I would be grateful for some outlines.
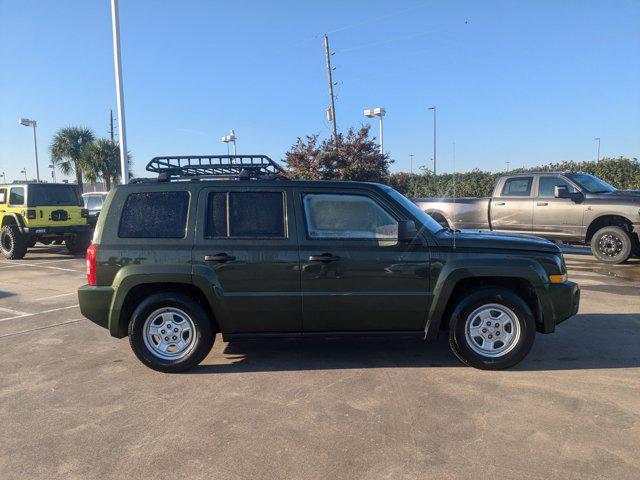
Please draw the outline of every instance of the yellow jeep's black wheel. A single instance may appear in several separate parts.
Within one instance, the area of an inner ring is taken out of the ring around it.
[[[21,259],[25,256],[28,247],[27,240],[21,233],[17,225],[4,225],[0,231],[0,250],[5,258],[10,259]]]

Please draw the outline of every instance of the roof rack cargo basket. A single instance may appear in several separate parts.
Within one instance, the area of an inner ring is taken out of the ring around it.
[[[218,179],[236,179],[240,180],[255,179],[287,179],[286,173],[283,168],[266,155],[207,155],[197,156],[166,156],[153,158],[146,166],[146,170],[158,174],[158,180],[163,181],[213,178]]]

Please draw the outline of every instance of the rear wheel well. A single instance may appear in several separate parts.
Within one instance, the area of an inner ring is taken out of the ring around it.
[[[443,227],[448,228],[446,227],[450,227],[449,223],[446,218],[442,213],[434,211],[430,212],[427,212],[435,221]]]
[[[178,292],[189,296],[195,300],[204,309],[211,321],[212,327],[215,333],[220,331],[219,326],[208,301],[203,292],[197,287],[193,285],[181,283],[149,283],[135,286],[126,295],[120,315],[120,321],[118,327],[118,336],[121,337],[127,336],[128,328],[132,315],[135,309],[143,299],[153,294],[164,292]]]
[[[450,295],[442,317],[440,325],[441,330],[447,330],[449,321],[452,313],[461,297],[481,288],[490,287],[499,287],[510,291],[521,297],[527,304],[531,310],[536,320],[536,324],[539,328],[542,324],[541,314],[538,297],[532,285],[526,279],[515,277],[471,277],[460,280],[456,283]]]
[[[590,242],[595,233],[602,228],[609,226],[618,226],[630,234],[631,234],[633,228],[632,226],[632,222],[623,216],[613,215],[604,215],[593,220],[587,229],[585,241]]]

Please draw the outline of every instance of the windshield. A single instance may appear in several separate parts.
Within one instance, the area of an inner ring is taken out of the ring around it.
[[[583,189],[590,193],[604,193],[616,191],[617,189],[600,179],[592,175],[588,174],[578,173],[580,174],[568,174],[567,177],[579,185]]]
[[[28,206],[84,206],[78,187],[74,185],[40,184],[34,184],[28,186],[28,194],[27,198]]]
[[[442,230],[442,226],[436,222],[433,218],[404,196],[392,188],[390,187],[386,187],[386,191],[390,196],[404,207],[421,223],[431,232],[436,232]]]

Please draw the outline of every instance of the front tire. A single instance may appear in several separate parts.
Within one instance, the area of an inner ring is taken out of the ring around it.
[[[608,226],[602,228],[595,233],[591,240],[591,249],[594,256],[601,261],[610,264],[619,264],[627,261],[631,255],[633,244],[629,235],[623,228],[616,226]]]
[[[152,369],[167,373],[176,373],[186,371],[199,364],[211,351],[215,337],[210,319],[201,306],[192,298],[184,294],[171,292],[162,292],[148,297],[141,302],[133,313],[129,327],[129,339],[132,350],[141,362]]]
[[[524,359],[533,345],[536,331],[535,320],[530,308],[520,296],[509,290],[501,288],[483,288],[464,296],[454,310],[449,325],[449,341],[452,351],[463,363],[476,368],[490,370],[498,370],[512,367]]]
[[[16,259],[22,259],[26,254],[28,246],[27,240],[21,233],[17,225],[4,225],[0,231],[0,250],[5,258],[13,260]]]

